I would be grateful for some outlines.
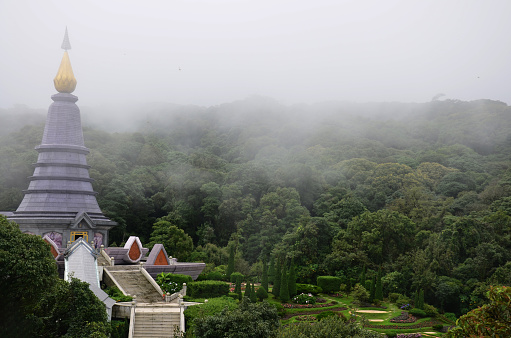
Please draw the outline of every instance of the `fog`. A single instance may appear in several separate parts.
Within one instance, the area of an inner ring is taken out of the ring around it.
[[[52,83],[64,51],[60,48],[67,25],[71,44],[70,58],[78,84],[74,94],[80,98],[79,105],[93,110],[151,103],[210,106],[258,95],[272,97],[284,104],[309,103],[326,101],[383,102],[427,102],[441,92],[449,99],[474,100],[483,98],[511,102],[510,71],[511,50],[509,43],[511,1],[431,1],[265,0],[253,1],[243,0],[129,1],[123,0],[63,1],[8,0],[0,2],[0,109],[23,103],[33,108],[47,108],[55,91]]]

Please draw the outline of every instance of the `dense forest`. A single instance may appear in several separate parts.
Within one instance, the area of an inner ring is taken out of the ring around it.
[[[298,282],[313,283],[318,275],[340,276],[347,285],[354,285],[364,269],[369,280],[381,269],[384,292],[412,295],[418,290],[424,290],[426,302],[449,312],[464,313],[483,303],[488,285],[511,283],[511,108],[499,101],[482,100],[469,102],[450,100],[421,103],[345,103],[333,102],[309,105],[283,105],[269,98],[253,97],[244,100],[211,107],[156,105],[112,118],[107,111],[82,110],[85,141],[90,151],[87,159],[103,213],[120,224],[111,233],[111,242],[120,245],[130,235],[138,235],[144,244],[166,241],[169,254],[183,261],[205,261],[209,272],[226,267],[230,245],[235,247],[237,270],[245,274],[259,275],[263,261],[273,258],[292,259],[297,266]],[[34,148],[41,142],[45,116],[41,111],[20,107],[0,110],[0,210],[11,211],[18,207],[37,158]]]

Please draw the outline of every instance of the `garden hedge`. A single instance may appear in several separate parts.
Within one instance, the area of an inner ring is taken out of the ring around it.
[[[188,285],[187,291],[187,295],[193,298],[211,298],[225,296],[229,295],[229,284],[221,281],[213,281],[207,280],[205,281],[199,281],[193,282]]]

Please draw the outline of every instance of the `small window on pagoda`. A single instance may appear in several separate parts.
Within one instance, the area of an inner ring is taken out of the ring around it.
[[[79,238],[83,238],[87,243],[88,241],[88,234],[87,232],[73,231],[71,232],[70,241],[73,242],[79,239]]]

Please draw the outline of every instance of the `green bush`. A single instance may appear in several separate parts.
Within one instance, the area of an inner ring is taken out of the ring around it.
[[[193,322],[195,318],[202,316],[209,316],[217,314],[221,312],[225,309],[232,310],[238,307],[236,300],[226,296],[222,297],[209,299],[207,303],[205,303],[188,307],[184,312],[186,327],[187,330],[193,326]]]
[[[189,283],[193,282],[192,276],[180,274],[167,273],[161,272],[163,273],[158,274],[156,278],[156,282],[161,288],[165,292],[174,293],[180,291],[184,283],[190,284]]]
[[[104,290],[108,295],[111,298],[119,302],[129,302],[133,300],[134,299],[130,296],[127,296],[122,293],[116,286],[111,286]]]
[[[324,318],[331,316],[334,316],[335,314],[335,312],[331,311],[326,311],[319,313],[316,317],[316,318],[318,321],[323,319]]]
[[[432,326],[435,331],[437,331],[441,332],[443,329],[443,324],[436,324]]]
[[[225,275],[218,271],[211,271],[211,272],[207,274],[207,280],[214,280],[221,281],[225,279],[226,278]]]
[[[408,311],[411,315],[418,317],[425,318],[423,317],[428,317],[427,313],[423,310],[416,308],[414,308]]]
[[[265,288],[261,286],[261,287],[258,288],[256,292],[256,295],[260,302],[261,301],[264,299],[268,298],[268,294]]]
[[[231,310],[225,310],[220,313],[210,316],[200,316],[194,320],[194,328],[193,332],[196,337],[264,337],[266,338],[277,337],[278,329],[280,324],[276,309],[266,302],[258,303],[253,303],[245,297],[237,309]]]
[[[389,302],[393,303],[397,303],[396,302],[400,297],[402,297],[402,295],[398,293],[389,293],[389,294],[388,298]]]
[[[424,310],[428,317],[436,317],[439,313],[437,309],[433,306],[428,304],[424,304]]]
[[[245,276],[242,274],[238,272],[233,272],[230,277],[230,282],[232,283],[236,283],[238,275],[239,276],[240,276],[242,281],[243,280],[245,279]]]
[[[110,322],[111,328],[110,338],[123,338],[128,337],[129,331],[129,320],[125,319],[123,321],[117,320],[113,320]]]
[[[404,295],[400,295],[400,297],[396,300],[395,304],[399,307],[404,306],[402,305],[410,304],[411,302],[410,298]]]
[[[448,312],[444,313],[444,315],[445,317],[453,322],[456,322],[457,318],[455,314],[450,312]]]
[[[310,284],[301,284],[297,283],[296,285],[297,289],[297,294],[306,293],[306,294],[311,293],[315,295],[316,295],[322,292],[322,288],[321,288],[318,286]]]
[[[311,294],[305,294],[303,293],[296,296],[291,299],[293,303],[302,304],[315,304],[316,302],[316,298]]]
[[[237,300],[239,299],[239,295],[238,293],[230,292],[228,293],[228,297],[233,298],[233,299]]]
[[[317,285],[322,288],[323,292],[326,293],[331,293],[336,292],[340,290],[340,286],[342,281],[341,278],[332,276],[318,276],[317,279]]]
[[[229,286],[227,283],[220,281],[211,281],[207,280],[205,281],[199,281],[193,282],[188,285],[187,292],[188,295],[193,298],[212,298],[216,297],[227,296],[229,292]]]

